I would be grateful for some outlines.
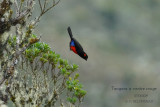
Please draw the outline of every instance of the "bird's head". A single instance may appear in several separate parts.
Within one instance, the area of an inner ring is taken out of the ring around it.
[[[83,57],[87,62],[88,57],[89,56],[85,53]]]

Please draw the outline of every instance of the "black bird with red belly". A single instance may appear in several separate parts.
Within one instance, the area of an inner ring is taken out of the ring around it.
[[[79,56],[87,61],[88,57],[88,56],[84,51],[82,47],[78,41],[74,38],[73,37],[72,32],[70,27],[67,28],[69,29],[67,29],[70,37],[71,39],[70,43],[69,47],[70,45],[70,50],[71,50],[75,53],[79,55]]]

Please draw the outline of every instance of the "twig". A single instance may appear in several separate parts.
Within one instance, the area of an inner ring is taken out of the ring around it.
[[[61,1],[59,0],[50,7],[46,10],[43,12],[45,13],[55,6]]]
[[[0,87],[2,85],[5,80],[5,78],[3,78],[0,82]]]
[[[20,44],[20,32],[18,26],[16,26],[16,54],[19,53],[19,44]],[[17,55],[16,55],[17,56]]]
[[[43,8],[43,12],[45,9],[47,4],[47,0],[45,0],[44,3]]]
[[[40,7],[42,13],[42,5],[40,0],[38,0]]]
[[[19,10],[20,13],[24,2],[24,1],[21,0]]]
[[[19,7],[17,1],[18,0],[14,0],[14,2],[16,10],[16,15],[19,16]]]

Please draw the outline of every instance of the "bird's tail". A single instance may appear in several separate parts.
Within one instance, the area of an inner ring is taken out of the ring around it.
[[[72,40],[73,37],[72,32],[70,27],[68,27],[68,29],[67,29],[70,37]]]

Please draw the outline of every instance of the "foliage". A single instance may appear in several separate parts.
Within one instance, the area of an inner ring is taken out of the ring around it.
[[[42,42],[38,42],[34,44],[27,48],[23,54],[22,58],[18,65],[17,69],[18,73],[17,76],[13,77],[12,80],[12,84],[8,84],[9,81],[6,81],[6,86],[9,86],[8,92],[10,93],[10,97],[13,103],[17,106],[23,105],[28,106],[41,106],[43,107],[54,106],[56,101],[58,100],[60,95],[61,95],[66,88],[67,91],[67,95],[65,96],[69,96],[65,99],[71,103],[74,104],[77,102],[77,98],[80,102],[86,93],[83,89],[82,91],[82,86],[79,82],[78,78],[80,74],[76,73],[74,76],[74,79],[72,79],[72,75],[78,68],[77,64],[70,65],[67,60],[62,59],[59,54],[57,54],[53,51],[51,49],[48,45]],[[9,44],[14,44],[15,40],[14,42]],[[35,34],[33,36],[36,38]],[[14,39],[14,35],[13,38]]]

